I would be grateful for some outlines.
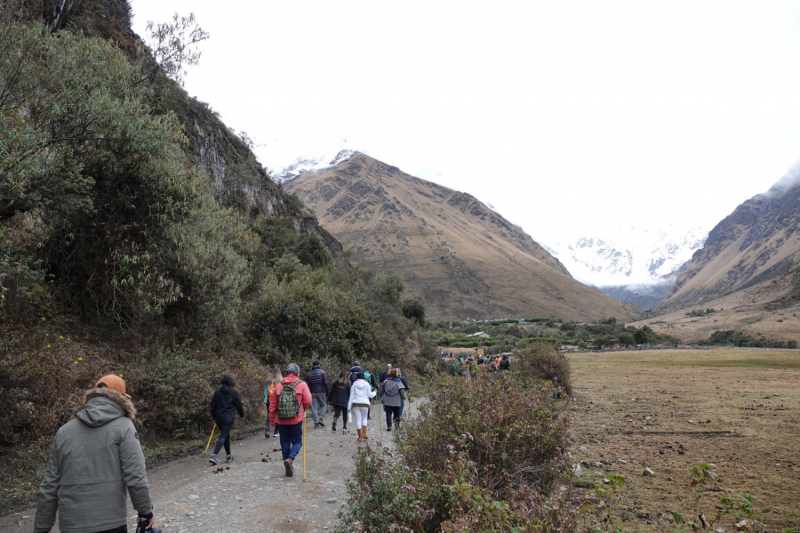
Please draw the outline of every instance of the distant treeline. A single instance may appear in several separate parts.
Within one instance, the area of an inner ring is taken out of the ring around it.
[[[699,344],[708,346],[717,345],[730,345],[738,347],[780,348],[796,349],[798,342],[793,340],[785,341],[772,340],[764,338],[753,337],[741,331],[729,330],[719,330],[713,332],[709,338],[700,342]]]

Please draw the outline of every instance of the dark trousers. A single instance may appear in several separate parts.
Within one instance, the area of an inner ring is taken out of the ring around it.
[[[277,424],[280,440],[283,460],[290,459],[294,460],[302,448],[303,426],[303,421],[293,424]]]
[[[220,431],[221,431],[219,439],[215,446],[214,455],[218,454],[221,448],[224,446],[227,455],[230,455],[231,451],[230,438],[230,431],[233,424],[229,423],[230,424],[219,424]]]
[[[128,529],[127,530],[127,525],[124,525],[110,530],[106,530],[98,533],[127,533]]]
[[[400,415],[400,406],[386,406],[385,404],[384,408],[386,414],[387,428],[391,429],[392,425],[392,418],[397,419]]]
[[[341,414],[343,418],[343,429],[346,429],[347,425],[347,406],[342,406],[334,405],[334,426]]]

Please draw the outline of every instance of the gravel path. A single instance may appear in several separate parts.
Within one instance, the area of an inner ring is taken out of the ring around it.
[[[277,437],[266,439],[262,434],[232,443],[235,461],[228,464],[223,461],[218,467],[211,466],[203,454],[183,458],[149,469],[148,474],[157,526],[170,533],[209,532],[223,533],[260,532],[310,533],[331,530],[337,525],[337,514],[346,499],[346,482],[353,470],[353,455],[357,448],[354,431],[347,435],[342,434],[340,419],[337,433],[331,431],[332,414],[325,417],[326,428],[314,429],[312,422],[308,421],[306,456],[306,482],[302,480],[302,451],[295,463],[295,477],[286,478]],[[0,518],[0,532],[32,532],[35,508]],[[382,440],[377,423],[377,407],[373,407],[369,433],[370,441]],[[384,417],[383,442],[391,446],[392,440],[386,432]],[[135,522],[129,522],[129,531],[135,531]],[[136,517],[132,507],[128,517]]]

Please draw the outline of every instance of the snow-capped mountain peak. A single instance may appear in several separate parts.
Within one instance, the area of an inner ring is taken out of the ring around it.
[[[342,149],[332,157],[330,152],[321,153],[311,156],[307,155],[298,157],[294,162],[284,168],[276,170],[271,177],[277,182],[281,182],[293,179],[309,171],[321,171],[335,166],[355,154],[360,152],[350,149]]]

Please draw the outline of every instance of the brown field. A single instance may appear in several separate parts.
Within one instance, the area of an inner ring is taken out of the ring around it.
[[[665,518],[660,526],[659,519],[670,510],[690,513],[693,493],[687,469],[701,462],[713,463],[719,476],[719,492],[706,492],[703,499],[707,516],[721,497],[745,493],[754,495],[762,518],[777,529],[800,525],[800,350],[724,348],[710,350],[674,350],[571,354],[576,401],[572,409],[573,461],[610,462],[600,467],[584,467],[584,477],[572,479],[579,490],[587,490],[609,473],[624,475],[626,483],[618,509],[625,531],[671,530],[671,521]],[[655,471],[655,477],[642,476],[645,466]],[[720,525],[731,532],[730,522]],[[576,451],[585,445],[587,452]]]

